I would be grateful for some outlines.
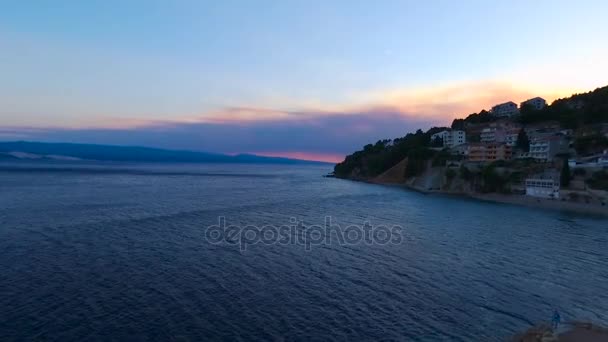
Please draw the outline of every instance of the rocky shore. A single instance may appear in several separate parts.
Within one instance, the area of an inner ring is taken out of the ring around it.
[[[486,194],[470,192],[458,192],[438,190],[431,190],[407,184],[386,183],[373,180],[368,183],[391,186],[394,186],[430,195],[446,195],[504,204],[515,205],[561,211],[605,217],[608,217],[608,205],[602,205],[599,203],[587,203],[530,197],[531,196],[491,193]]]
[[[561,326],[564,328],[554,332],[549,323],[544,323],[533,327],[522,333],[515,336],[510,340],[513,342],[604,342],[608,341],[608,329],[591,323],[583,322],[567,322]]]
[[[564,199],[554,199],[540,198],[517,194],[483,193],[473,191],[468,183],[461,180],[453,180],[447,187],[445,183],[445,168],[429,167],[420,176],[407,179],[404,177],[406,161],[404,160],[380,175],[371,179],[359,178],[347,178],[350,180],[382,185],[393,186],[428,194],[446,195],[485,201],[553,210],[603,217],[608,217],[608,203],[599,200],[587,201],[577,201],[567,200],[570,191],[566,190],[562,191]],[[604,194],[604,198],[608,197],[608,194]]]

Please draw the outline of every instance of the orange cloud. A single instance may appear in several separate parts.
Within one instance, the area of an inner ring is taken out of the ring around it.
[[[354,104],[347,104],[328,106],[305,107],[295,110],[264,108],[251,106],[235,107],[229,107],[206,113],[200,117],[200,122],[209,123],[219,123],[246,124],[252,122],[302,120],[310,120],[314,123],[315,118],[331,115],[351,115],[388,112],[396,113],[406,119],[419,119],[439,121],[448,123],[454,118],[464,117],[471,113],[490,108],[496,104],[508,101],[513,101],[517,103],[536,96],[540,96],[551,102],[557,98],[567,96],[577,91],[562,89],[556,90],[538,89],[522,86],[516,86],[508,82],[490,81],[479,81],[420,88],[391,89],[360,94]]]
[[[430,121],[448,124],[455,118],[461,118],[467,115],[506,101],[520,102],[529,98],[537,96],[543,97],[549,102],[559,97],[563,97],[584,90],[578,89],[560,89],[536,88],[514,85],[513,83],[498,81],[475,81],[425,87],[377,90],[351,96],[352,103],[328,105],[311,105],[297,106],[298,100],[294,100],[294,108],[269,108],[254,106],[231,106],[208,111],[198,114],[174,116],[166,120],[154,120],[134,117],[146,117],[146,112],[121,118],[114,115],[97,114],[93,116],[84,115],[63,124],[59,122],[54,127],[66,129],[114,129],[123,130],[143,128],[162,129],[176,125],[192,123],[246,125],[254,123],[275,122],[304,122],[314,126],[317,119],[329,116],[347,115],[351,116],[390,113],[396,114],[404,119]],[[361,133],[368,129],[362,124],[358,129]]]
[[[559,97],[570,95],[570,91],[556,91],[538,90],[517,86],[504,82],[485,81],[483,82],[472,82],[435,87],[398,89],[389,90],[372,93],[368,95],[370,102],[379,103],[397,108],[399,112],[411,117],[423,117],[427,119],[440,119],[449,120],[459,117],[463,117],[471,113],[490,108],[496,104],[508,101],[520,102],[535,96],[542,96],[549,102]]]

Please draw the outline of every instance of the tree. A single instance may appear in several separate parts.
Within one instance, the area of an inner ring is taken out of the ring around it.
[[[506,191],[505,186],[507,183],[507,179],[503,178],[496,170],[495,165],[489,164],[482,170],[481,175],[483,181],[483,185],[482,192],[502,192]]]
[[[460,171],[460,177],[465,180],[468,181],[472,179],[473,178],[473,174],[466,166],[462,165],[461,164]]]
[[[561,186],[566,187],[569,185],[571,177],[570,166],[569,168],[568,160],[564,160],[563,162],[562,169],[560,177],[560,182]]]
[[[526,103],[522,105],[520,109],[520,114],[522,117],[532,115],[534,115],[536,111],[537,111],[535,107],[528,103]]]
[[[452,169],[448,169],[445,174],[446,178],[448,182],[452,182],[450,181],[456,176],[456,172]]]
[[[442,138],[438,136],[436,138],[431,141],[430,146],[433,147],[443,147],[443,138]]]
[[[408,158],[405,171],[405,176],[408,177],[417,176],[423,172],[426,168],[427,161],[432,157],[433,151],[427,149],[423,147],[416,147],[408,153]]]
[[[463,119],[454,119],[451,125],[451,128],[455,130],[465,130],[465,120]]]
[[[472,135],[467,135],[467,141],[470,142],[481,142],[481,135],[479,134],[470,134]]]
[[[528,137],[524,129],[522,128],[518,134],[516,145],[517,148],[525,152],[529,152],[530,148],[530,142]]]

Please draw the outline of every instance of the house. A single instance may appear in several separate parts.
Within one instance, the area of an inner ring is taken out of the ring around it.
[[[538,97],[536,97],[525,101],[521,103],[520,108],[525,106],[529,106],[534,109],[537,110],[543,109],[546,105],[546,101],[542,98]]]
[[[517,142],[519,135],[520,130],[518,129],[514,129],[507,131],[505,136],[505,140],[504,142],[509,146],[513,147],[517,145]]]
[[[507,118],[502,118],[504,119],[499,119],[496,121],[490,124],[491,127],[496,127],[501,128],[505,130],[517,129],[521,129],[522,125]]]
[[[604,150],[602,154],[589,156],[576,159],[568,159],[568,163],[571,168],[608,168],[608,150]]]
[[[560,181],[559,172],[554,171],[547,171],[541,174],[536,175],[526,179],[525,181],[526,195],[534,197],[559,199],[560,189]]]
[[[480,135],[481,139],[481,142],[485,143],[504,142],[505,142],[506,138],[506,132],[502,128],[492,127],[487,127],[482,130]]]
[[[516,103],[515,103],[511,101],[508,102],[496,105],[492,107],[491,112],[494,116],[499,117],[510,117],[519,113],[518,107]]]
[[[560,123],[557,121],[550,120],[552,121],[548,121],[537,123],[526,125],[525,130],[528,135],[529,135],[533,134],[537,132],[541,133],[545,132],[546,133],[552,133],[559,132],[560,130]]]
[[[554,136],[544,137],[539,139],[533,140],[530,144],[530,149],[527,157],[533,158],[544,162],[548,162],[552,161],[557,154],[564,153],[568,152],[568,143],[564,137],[560,135],[552,135]]]
[[[469,147],[469,143],[465,143],[454,147],[450,149],[450,152],[454,155],[468,156]]]
[[[512,148],[504,144],[494,143],[470,143],[466,152],[467,160],[471,162],[492,162],[500,160],[512,160]]]
[[[450,148],[461,145],[466,143],[466,132],[461,130],[447,130],[431,135],[431,142],[439,138],[443,139],[443,146]]]

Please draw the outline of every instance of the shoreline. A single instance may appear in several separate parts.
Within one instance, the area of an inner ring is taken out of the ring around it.
[[[544,322],[529,328],[525,331],[515,335],[509,340],[515,342],[535,342],[539,341],[570,342],[598,342],[608,340],[608,329],[602,326],[590,322],[572,321],[567,321],[562,323],[560,328],[553,329],[551,322]]]
[[[598,204],[594,204],[533,197],[524,195],[519,195],[492,193],[482,194],[484,193],[472,193],[454,192],[438,190],[429,190],[403,183],[382,182],[375,180],[359,180],[344,178],[340,179],[344,179],[378,185],[397,187],[407,190],[429,195],[435,195],[452,196],[458,198],[464,198],[488,202],[521,206],[531,208],[536,208],[597,216],[604,218],[608,218],[608,205],[603,206]]]

